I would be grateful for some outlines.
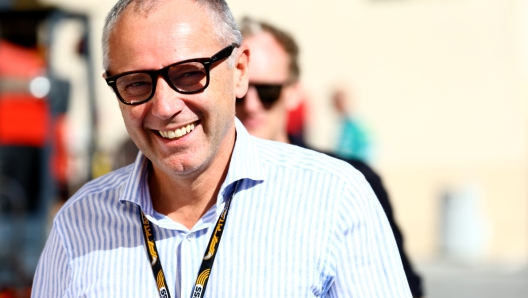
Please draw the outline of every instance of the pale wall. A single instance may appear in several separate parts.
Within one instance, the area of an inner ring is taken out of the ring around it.
[[[528,192],[527,185],[528,161],[527,130],[528,110],[526,105],[528,62],[528,10],[524,1],[518,0],[386,0],[270,1],[230,0],[229,4],[238,19],[247,14],[270,21],[292,32],[298,39],[302,52],[303,80],[311,96],[310,105],[309,140],[315,146],[329,150],[335,140],[335,115],[327,101],[330,89],[337,81],[346,83],[353,92],[356,108],[374,131],[377,147],[374,165],[382,175],[390,193],[397,217],[407,239],[407,249],[415,259],[429,259],[438,256],[440,243],[442,192],[472,184],[480,190],[481,218],[490,225],[486,227],[489,238],[484,250],[483,260],[525,261],[528,256]],[[122,137],[124,133],[115,98],[98,76],[98,98],[102,123],[100,129],[101,147],[111,150],[116,138]],[[107,0],[88,1],[46,0],[52,2],[92,9],[93,21],[92,28],[100,32],[104,15],[111,5]],[[95,36],[96,52],[100,55],[99,36]]]
[[[312,95],[309,136],[313,145],[326,149],[330,148],[335,140],[335,117],[328,102],[329,93],[336,81],[347,82],[353,92],[356,108],[374,131],[377,143],[375,165],[382,175],[395,206],[397,218],[406,236],[408,249],[415,259],[435,258],[440,252],[442,205],[441,196],[444,191],[474,185],[479,189],[482,208],[483,229],[488,237],[482,258],[489,260],[525,261],[528,254],[527,123],[526,54],[525,42],[528,36],[522,20],[528,15],[522,1],[484,0],[420,1],[322,1],[309,3],[302,1],[254,1],[240,0],[229,2],[236,16],[250,14],[280,25],[294,33],[302,48],[303,80]]]

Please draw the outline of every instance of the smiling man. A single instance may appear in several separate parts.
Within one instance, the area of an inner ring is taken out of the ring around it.
[[[389,225],[371,189],[360,174],[347,164],[315,152],[288,145],[252,137],[235,117],[235,101],[248,91],[248,66],[250,51],[246,45],[241,45],[241,35],[225,2],[220,0],[129,0],[118,2],[107,17],[103,37],[105,80],[115,92],[129,135],[140,150],[135,163],[90,182],[77,192],[56,215],[48,241],[40,259],[33,285],[32,297],[370,297],[410,297]]]

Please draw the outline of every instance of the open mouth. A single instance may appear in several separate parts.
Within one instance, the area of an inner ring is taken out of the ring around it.
[[[169,139],[173,139],[180,138],[194,130],[196,123],[197,122],[178,128],[174,130],[164,131],[158,131],[160,135],[164,138]]]

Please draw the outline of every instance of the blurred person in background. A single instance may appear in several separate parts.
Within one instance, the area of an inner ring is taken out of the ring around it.
[[[349,158],[362,160],[364,162],[369,162],[372,157],[372,146],[370,136],[368,131],[357,115],[351,109],[351,104],[346,91],[344,88],[337,88],[332,95],[332,103],[340,118],[338,129],[339,129],[335,154],[340,157],[345,158]]]
[[[411,297],[392,232],[382,209],[364,178],[347,163],[310,150],[251,136],[235,116],[235,101],[248,91],[248,62],[251,55],[224,0],[183,0],[141,1],[120,0],[108,14],[103,31],[104,77],[115,92],[128,133],[140,151],[135,163],[87,183],[58,212],[37,269],[33,285],[33,297],[254,297]]]
[[[249,67],[249,90],[243,98],[237,99],[236,106],[236,115],[245,126],[250,134],[262,138],[291,144],[306,148],[309,148],[300,137],[287,134],[287,119],[289,111],[295,108],[304,97],[302,89],[299,82],[300,70],[298,59],[299,49],[293,37],[288,33],[268,23],[259,21],[246,17],[241,21],[241,29],[244,39],[243,43],[249,47],[251,53]],[[372,169],[361,160],[350,158],[345,160],[362,173],[373,189],[386,214],[395,237],[409,286],[414,297],[422,297],[423,293],[420,277],[413,270],[409,260],[403,249],[403,237],[395,222],[389,198],[380,178]],[[341,94],[336,94],[340,102],[345,99]]]

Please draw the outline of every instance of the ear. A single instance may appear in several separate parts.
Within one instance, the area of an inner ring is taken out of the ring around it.
[[[237,55],[234,67],[234,82],[235,92],[236,98],[242,98],[247,93],[249,80],[249,67],[250,51],[248,45],[243,44],[238,48]]]
[[[305,100],[306,100],[306,93],[303,87],[300,82],[295,82],[288,86],[286,90],[284,90],[288,93],[285,97],[286,101],[285,102],[286,108],[289,112],[290,111],[297,109],[301,103]]]

